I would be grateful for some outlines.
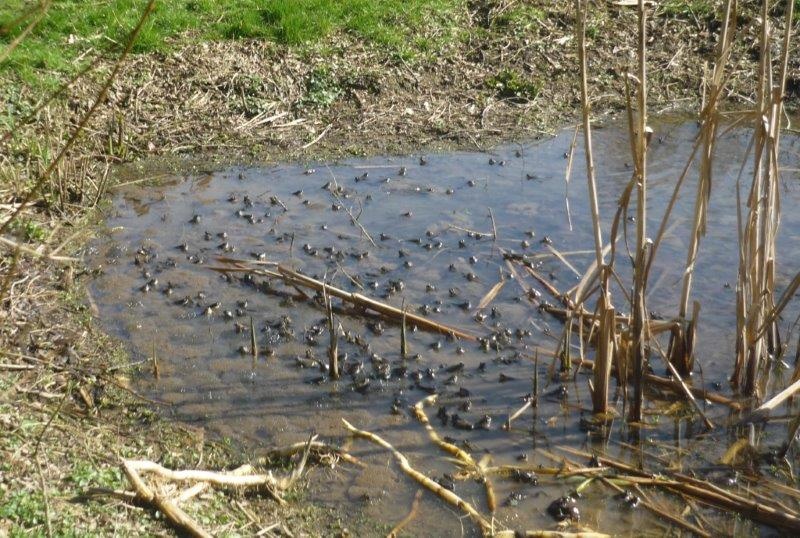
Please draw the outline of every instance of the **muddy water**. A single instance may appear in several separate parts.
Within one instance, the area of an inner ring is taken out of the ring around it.
[[[125,189],[117,196],[91,258],[103,270],[91,289],[105,327],[125,341],[139,360],[158,354],[161,375],[155,381],[147,368],[137,381],[139,390],[166,403],[164,413],[254,445],[279,445],[305,439],[311,431],[338,442],[346,439],[340,418],[385,437],[424,472],[446,484],[454,468],[428,440],[407,407],[436,391],[449,419],[439,420],[436,406],[427,412],[440,434],[497,464],[556,465],[543,453],[563,444],[581,449],[602,448],[625,461],[657,456],[670,464],[708,468],[736,437],[732,432],[701,436],[702,424],[680,408],[651,401],[645,449],[630,450],[624,421],[613,421],[608,442],[585,425],[591,406],[586,374],[559,380],[549,369],[561,323],[540,311],[510,275],[502,253],[525,254],[557,289],[568,290],[592,261],[590,223],[580,146],[575,153],[575,178],[564,184],[572,131],[554,137],[496,148],[490,151],[347,160],[335,163],[292,164],[178,175],[160,185]],[[725,389],[733,358],[736,212],[735,186],[749,138],[748,131],[733,131],[720,139],[708,228],[696,269],[695,296],[702,300],[700,343],[697,354],[703,373],[693,383]],[[328,338],[322,309],[273,280],[211,271],[219,256],[276,261],[350,291],[358,291],[488,339],[488,345],[455,341],[419,330],[409,334],[409,358],[401,359],[399,327],[391,323],[348,312],[336,316],[346,336],[339,338],[345,376],[333,382],[324,371]],[[346,444],[368,464],[364,469],[344,466],[311,474],[310,497],[340,508],[348,528],[362,535],[379,531],[364,521],[377,521],[389,528],[403,518],[417,489],[382,450],[361,441]],[[547,506],[581,482],[540,476],[538,485],[496,477],[499,524],[518,529],[555,527]],[[693,123],[665,121],[657,125],[648,159],[653,233],[698,130]],[[654,266],[648,309],[668,317],[675,312],[691,217],[695,175],[691,178]],[[641,509],[632,510],[600,485],[591,485],[578,502],[582,525],[605,532],[634,533],[666,526]],[[629,142],[623,130],[608,127],[595,133],[601,215],[609,223],[619,194],[631,175]],[[784,180],[779,289],[800,265],[800,213],[789,209],[800,203],[799,140],[788,138],[784,145]],[[453,535],[475,532],[470,523],[438,501],[428,497],[406,531],[412,535]],[[542,349],[538,372],[540,399],[536,413],[525,412],[507,432],[500,427],[531,391],[535,349]],[[486,511],[484,488],[473,480],[455,480],[455,491]],[[766,432],[766,447],[785,440],[785,424]],[[501,280],[507,281],[489,306],[478,310],[481,299]],[[709,417],[722,425],[727,419],[726,409],[708,406]],[[255,364],[250,353],[252,318],[259,352]],[[624,258],[618,267],[624,280],[631,271]],[[570,265],[552,255],[555,248]],[[741,175],[745,191],[749,169]]]

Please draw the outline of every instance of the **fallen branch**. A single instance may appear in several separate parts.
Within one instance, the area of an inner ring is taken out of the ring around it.
[[[379,436],[370,432],[359,430],[343,418],[342,420],[346,428],[357,437],[361,437],[390,451],[404,472],[411,478],[449,504],[466,513],[480,528],[484,535],[493,535],[493,525],[469,503],[453,492],[447,489],[415,469],[411,466],[407,458],[389,443]]]
[[[289,457],[301,452],[308,446],[311,452],[315,454],[319,457],[325,455],[331,455],[336,457],[351,464],[363,467],[364,463],[357,458],[342,450],[320,441],[314,440],[310,443],[305,442],[300,442],[281,447],[272,448],[258,461],[266,463],[267,459],[274,458],[284,458]]]
[[[435,405],[439,395],[433,394],[421,400],[414,405],[412,409],[415,416],[423,425],[432,441],[440,448],[446,452],[456,457],[459,462],[465,467],[482,478],[487,498],[487,506],[492,513],[496,510],[496,497],[493,486],[480,464],[475,461],[470,454],[453,444],[446,441],[442,440],[431,424],[424,410],[425,405]]]
[[[756,409],[746,417],[739,422],[744,423],[753,423],[767,421],[773,411],[785,401],[795,394],[800,388],[800,380],[797,380],[782,391]]]
[[[694,396],[711,402],[725,405],[732,409],[739,411],[743,407],[742,403],[734,400],[716,392],[708,391],[704,389],[695,387],[687,387]],[[653,386],[669,390],[678,393],[683,394],[683,388],[677,381],[667,378],[645,373],[642,378],[644,382]],[[582,362],[583,367],[590,370],[594,367],[594,361],[587,359]]]
[[[157,495],[145,485],[134,466],[130,462],[123,460],[123,470],[136,493],[137,500],[145,504],[150,506],[164,515],[175,527],[191,536],[198,538],[211,538],[212,535],[206,531],[180,508],[167,498]]]
[[[253,265],[267,265],[247,260],[240,260],[232,258],[221,257],[217,260],[230,267],[210,267],[210,269],[223,273],[234,272],[243,272],[281,279],[288,285],[309,288],[319,292],[323,292],[360,307],[372,310],[399,324],[404,317],[419,328],[438,333],[451,335],[465,340],[476,341],[477,336],[459,329],[435,322],[421,316],[406,312],[400,309],[357,293],[353,293],[345,291],[308,276],[302,274],[281,265],[272,263],[268,265],[275,265],[275,270],[257,269]]]
[[[666,477],[658,476],[638,469],[632,466],[606,456],[595,455],[602,464],[621,470],[634,476],[625,479],[634,481],[636,476],[644,479],[645,484],[664,488],[675,493],[681,493],[719,509],[730,511],[767,525],[789,531],[796,536],[800,531],[800,514],[755,501],[748,499],[719,487],[707,481],[700,480],[678,473],[671,473]],[[584,457],[591,458],[593,454],[560,445],[559,450]]]

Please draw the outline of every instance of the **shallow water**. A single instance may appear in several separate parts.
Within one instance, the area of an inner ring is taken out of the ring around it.
[[[566,290],[577,283],[577,274],[552,254],[555,247],[580,274],[594,259],[580,143],[574,155],[574,178],[564,183],[572,130],[554,137],[496,148],[490,151],[347,160],[335,163],[290,164],[179,175],[157,186],[126,188],[117,196],[90,259],[103,270],[91,289],[106,328],[129,344],[137,359],[158,355],[161,377],[140,376],[137,389],[167,404],[165,414],[253,444],[279,445],[305,439],[311,431],[333,440],[345,439],[341,418],[386,437],[422,471],[437,479],[454,470],[407,409],[434,390],[449,413],[458,413],[460,427],[437,420],[437,406],[427,412],[438,432],[466,446],[477,458],[489,453],[494,464],[519,463],[524,454],[529,465],[557,465],[543,453],[561,445],[584,449],[601,448],[626,461],[654,455],[684,466],[710,466],[736,437],[732,432],[704,436],[700,421],[661,402],[649,402],[653,426],[645,431],[645,448],[629,450],[624,422],[613,421],[609,441],[590,434],[581,419],[592,415],[587,373],[564,379],[547,377],[561,322],[536,308],[509,273],[502,252],[528,255],[557,289]],[[750,136],[746,130],[725,133],[719,144],[708,227],[696,269],[694,296],[702,301],[696,385],[727,387],[734,352],[734,290],[737,266],[735,184]],[[410,358],[401,359],[399,328],[393,323],[345,313],[336,318],[350,338],[339,338],[346,374],[338,381],[329,380],[312,361],[326,362],[325,312],[316,305],[274,293],[288,290],[276,281],[266,290],[263,278],[226,277],[209,269],[220,255],[254,260],[259,254],[350,291],[357,291],[481,336],[498,335],[489,348],[420,331],[409,334]],[[385,452],[360,440],[348,444],[368,465],[363,470],[346,466],[312,475],[311,499],[341,507],[352,532],[370,533],[359,521],[374,519],[390,527],[405,516],[416,489]],[[653,235],[671,190],[690,152],[697,127],[694,123],[663,121],[657,124],[649,159],[650,230]],[[648,300],[648,309],[668,317],[675,312],[689,234],[695,176],[691,176],[655,264]],[[540,477],[538,486],[497,478],[498,521],[512,529],[554,528],[547,506],[581,482]],[[778,289],[782,289],[800,265],[800,212],[790,210],[800,202],[800,140],[784,138],[784,184]],[[601,216],[609,223],[618,197],[631,175],[628,136],[618,128],[604,128],[595,133]],[[588,487],[579,504],[582,524],[602,532],[635,533],[664,526],[643,509],[629,510],[599,485]],[[406,532],[416,535],[475,533],[471,525],[438,501],[425,502]],[[535,349],[542,349],[538,375],[541,395],[538,408],[521,416],[507,432],[499,427],[531,391]],[[456,480],[455,491],[487,511],[481,484]],[[490,305],[478,312],[480,299],[502,278],[507,281]],[[765,442],[775,446],[785,439],[785,425],[774,425],[766,433]],[[256,328],[260,356],[254,365],[249,353],[251,317]],[[711,420],[724,425],[727,410],[709,405]],[[345,189],[338,197],[322,186],[334,183]],[[347,210],[357,218],[376,246],[352,222]],[[631,271],[623,258],[618,266],[624,281]],[[513,491],[522,493],[522,499],[505,502]],[[745,167],[741,182],[746,193],[749,174]]]

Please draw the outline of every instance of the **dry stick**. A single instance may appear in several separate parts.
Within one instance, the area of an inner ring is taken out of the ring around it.
[[[250,342],[251,346],[252,366],[253,371],[256,367],[258,355],[258,345],[256,337],[255,326],[254,321],[252,316],[250,316]]]
[[[750,500],[716,486],[709,482],[697,479],[678,473],[672,473],[668,479],[647,472],[606,456],[595,455],[566,446],[559,446],[557,449],[576,455],[588,458],[595,456],[601,463],[624,471],[634,476],[625,479],[646,484],[662,487],[677,493],[683,493],[715,507],[736,512],[752,519],[771,526],[789,530],[800,533],[800,517],[794,512],[785,512],[774,507]],[[638,481],[633,477],[642,477]]]
[[[335,380],[339,379],[340,375],[338,361],[338,331],[334,319],[331,301],[327,293],[327,286],[323,281],[323,298],[325,306],[329,335],[330,338],[328,351],[329,359],[329,370],[331,378]]]
[[[493,241],[495,244],[498,238],[496,224],[493,212],[492,211],[491,207],[487,207],[492,226],[492,235]]]
[[[800,272],[798,272],[793,279],[789,286],[785,289],[778,302],[766,317],[766,319],[763,324],[756,333],[755,338],[759,338],[764,335],[768,328],[768,326],[778,318],[783,310],[788,304],[794,296],[800,286]]]
[[[329,296],[333,296],[360,307],[373,310],[392,320],[401,321],[404,315],[419,328],[443,334],[449,334],[462,339],[472,341],[478,340],[476,336],[465,331],[429,320],[421,316],[407,312],[357,293],[348,292],[280,265],[276,265],[276,271],[258,270],[247,266],[252,263],[248,260],[237,260],[229,258],[217,258],[221,262],[233,265],[235,267],[210,267],[210,269],[220,272],[244,272],[277,278],[281,279],[289,285],[306,287],[321,292],[325,291]]]
[[[214,486],[229,487],[278,487],[278,480],[270,474],[259,474],[243,475],[202,470],[181,470],[177,471],[169,469],[155,462],[146,460],[123,460],[123,465],[139,474],[145,472],[156,474],[160,477],[171,481],[182,482],[206,482]]]
[[[771,413],[773,411],[788,399],[794,395],[800,388],[800,380],[797,380],[782,391],[766,402],[761,405],[748,416],[740,421],[740,423],[749,423],[760,422],[768,420]]]
[[[474,460],[470,454],[453,444],[446,441],[442,440],[431,424],[424,410],[425,405],[435,405],[439,395],[433,394],[421,400],[414,405],[412,409],[415,416],[428,433],[431,440],[440,448],[446,452],[456,457],[463,465],[483,478],[487,499],[487,504],[492,514],[496,509],[496,498],[494,489],[489,479],[484,473],[482,469]]]
[[[209,482],[198,482],[175,497],[174,501],[178,503],[183,503],[200,494],[209,488]],[[229,472],[230,475],[239,476],[251,474],[253,471],[253,467],[249,464],[245,464],[230,471]]]
[[[409,513],[399,522],[394,526],[387,536],[387,538],[397,538],[401,530],[411,522],[415,518],[423,492],[423,489],[418,489],[415,494]]]
[[[765,273],[767,256],[770,249],[767,234],[768,211],[771,205],[769,194],[770,173],[764,168],[765,150],[769,143],[764,123],[769,121],[767,109],[770,86],[767,79],[771,77],[771,61],[769,41],[769,30],[768,1],[763,1],[761,15],[759,78],[757,86],[757,108],[754,129],[755,144],[753,174],[748,205],[749,211],[744,233],[744,259],[738,276],[737,291],[741,288],[741,293],[737,293],[737,300],[742,302],[741,308],[737,304],[737,313],[742,313],[741,327],[737,327],[737,354],[735,372],[741,375],[733,381],[736,386],[743,384],[744,394],[757,396],[756,376],[761,363],[768,358],[762,338],[754,338],[755,327],[762,326],[765,297],[762,293],[765,287]]]
[[[685,529],[695,533],[701,536],[710,536],[700,529],[678,517],[661,510],[646,499],[642,499],[643,506],[657,515],[664,518]],[[604,468],[590,467],[592,468],[580,468],[565,472],[558,473],[558,476],[566,477],[567,476],[582,475],[592,477],[597,475],[604,484],[622,494],[623,490],[609,478],[603,475]],[[578,464],[562,456],[556,455],[544,450],[538,451],[550,459],[571,466],[578,466]],[[628,477],[616,477],[616,480],[624,480],[628,481]]]
[[[683,519],[664,510],[658,507],[648,500],[644,499],[641,499],[641,505],[658,516],[663,518],[699,536],[711,538],[711,534],[696,526],[689,523]],[[624,493],[624,490],[617,485],[611,480],[601,475],[600,480],[609,487],[613,489],[618,493]]]
[[[536,281],[546,289],[549,294],[555,298],[570,310],[575,310],[576,306],[570,297],[561,293],[545,278],[532,268],[526,265],[524,267],[527,273],[533,277]]]
[[[44,506],[46,535],[49,538],[53,536],[52,530],[51,511],[48,491],[43,472],[41,467],[40,458],[37,456],[34,460],[36,464],[38,474],[40,482],[40,487],[42,491],[43,502]]]
[[[708,207],[710,199],[713,168],[713,156],[718,127],[717,110],[720,96],[725,80],[725,67],[730,49],[730,39],[731,1],[725,7],[725,16],[722,27],[722,35],[718,46],[717,59],[712,77],[708,104],[704,106],[701,113],[702,129],[698,142],[702,140],[703,151],[701,155],[700,171],[696,190],[693,222],[683,277],[683,282],[679,305],[679,317],[684,324],[688,313],[693,276],[701,238],[705,235]],[[693,351],[687,331],[683,329],[672,334],[668,350],[669,361],[673,365],[677,362],[683,375],[689,375],[693,366]],[[692,332],[698,320],[692,318]],[[662,229],[666,221],[666,217],[662,222]],[[693,152],[690,163],[694,156]]]
[[[591,207],[595,254],[595,263],[600,275],[600,298],[597,305],[602,315],[601,324],[607,313],[611,312],[610,332],[606,330],[602,331],[602,337],[608,340],[601,341],[597,357],[598,361],[593,380],[594,390],[592,391],[593,409],[594,413],[604,413],[608,411],[607,397],[611,366],[614,351],[613,340],[615,331],[613,321],[613,309],[608,282],[608,273],[605,269],[605,264],[594,163],[590,115],[591,107],[588,91],[588,70],[586,54],[586,33],[585,29],[588,6],[586,0],[576,0],[575,5],[578,24],[578,57],[580,66],[582,117],[587,179]],[[570,310],[575,306],[567,295],[567,301],[562,301]]]
[[[152,354],[153,374],[155,379],[158,380],[160,377],[160,368],[156,348],[156,344],[154,339],[152,345]]]
[[[501,279],[487,292],[481,300],[475,310],[481,310],[485,308],[495,299],[497,295],[506,283],[506,279]]]
[[[47,260],[52,261],[67,263],[79,262],[80,260],[77,258],[66,256],[57,256],[55,250],[49,253],[43,251],[44,244],[38,249],[33,249],[5,237],[0,237],[0,243],[13,249],[18,250],[32,256],[43,258]]]
[[[406,359],[408,355],[407,327],[406,319],[407,311],[406,313],[405,302],[403,299],[402,312],[403,312],[401,321],[400,336],[401,340],[400,345],[400,351],[401,359]]]
[[[572,170],[577,137],[579,129],[579,125],[576,125],[573,135],[568,154],[568,159],[565,174],[565,206],[569,228],[570,232],[573,230],[570,207],[569,200],[569,183]]]
[[[268,449],[266,455],[259,460],[259,464],[266,463],[268,458],[283,458],[291,456],[303,451],[308,447],[310,451],[319,452],[327,452],[333,454],[337,457],[351,464],[363,467],[364,463],[354,456],[353,456],[341,449],[332,446],[326,443],[314,439],[309,443],[304,441],[285,446]]]
[[[443,487],[411,466],[407,458],[389,443],[376,434],[358,429],[343,418],[343,422],[348,431],[359,437],[366,439],[390,451],[404,472],[408,476],[449,504],[466,513],[480,528],[484,535],[493,535],[493,525],[469,503],[453,492]]]
[[[571,271],[579,278],[583,277],[584,275],[576,269],[574,265],[569,262],[557,249],[550,244],[546,244],[546,246],[553,254],[556,258],[560,261]]]
[[[154,8],[155,0],[149,0],[136,26],[130,35],[124,49],[92,105],[77,125],[75,130],[54,159],[41,175],[6,221],[0,225],[0,235],[4,232],[9,224],[30,204],[58,165],[75,143],[98,108],[105,100],[109,89],[116,78],[124,62],[131,50],[147,18]]]
[[[531,398],[527,399],[523,405],[516,411],[508,417],[504,425],[504,430],[510,430],[512,421],[519,417],[523,413],[528,409],[533,407],[534,399],[532,395]]]
[[[352,213],[351,209],[346,206],[345,204],[341,204],[344,208],[353,223],[354,224],[359,227],[361,231],[372,245],[377,248],[377,244],[375,242],[372,237],[366,229],[360,222]],[[335,196],[337,200],[342,201],[337,194]]]
[[[176,527],[191,536],[199,538],[211,538],[212,535],[206,531],[196,522],[181,509],[171,501],[156,494],[146,486],[130,462],[123,460],[123,470],[136,493],[137,499],[144,503],[149,505],[160,512]]]
[[[672,376],[676,379],[684,394],[701,417],[703,419],[704,423],[709,430],[714,429],[714,425],[704,412],[695,398],[690,389],[686,384],[674,365],[668,360],[670,359],[662,357]],[[660,345],[657,340],[653,340],[660,349]]]
[[[495,538],[508,538],[521,536],[525,538],[611,538],[611,535],[600,532],[585,531],[575,532],[549,531],[529,531],[519,532],[503,531],[495,534]]]
[[[740,411],[743,407],[742,403],[738,402],[719,393],[710,391],[700,388],[686,386],[695,397],[704,399],[714,403],[725,405],[733,410]],[[645,374],[642,379],[646,383],[663,389],[667,389],[677,393],[683,393],[683,389],[677,381],[652,374]],[[594,361],[588,359],[584,361],[583,366],[588,369],[594,368]]]
[[[647,334],[645,325],[646,315],[645,298],[646,280],[645,265],[647,257],[646,242],[646,227],[647,163],[646,154],[648,141],[646,137],[647,123],[646,21],[645,0],[639,0],[638,7],[638,90],[637,99],[638,117],[635,168],[635,175],[637,191],[636,254],[635,256],[632,311],[633,365],[633,400],[630,407],[628,421],[639,424],[642,420],[642,406],[643,402],[642,379],[644,371],[645,349]]]

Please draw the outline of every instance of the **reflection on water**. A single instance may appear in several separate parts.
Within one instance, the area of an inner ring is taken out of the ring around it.
[[[552,375],[550,354],[562,329],[559,321],[540,311],[510,274],[502,252],[526,254],[559,290],[569,290],[593,259],[585,181],[578,171],[567,185],[564,180],[571,132],[548,139],[500,147],[488,153],[469,152],[295,165],[229,169],[121,192],[106,223],[110,231],[96,243],[93,261],[104,268],[92,287],[105,327],[128,343],[140,359],[159,354],[160,379],[141,376],[139,389],[169,404],[169,415],[254,444],[283,444],[305,439],[309,431],[340,440],[345,437],[340,418],[386,437],[422,471],[442,481],[454,468],[433,446],[407,408],[433,391],[439,393],[442,407],[428,410],[437,431],[480,457],[490,453],[493,462],[558,466],[545,454],[561,444],[584,449],[603,448],[618,458],[634,461],[656,455],[670,465],[711,466],[734,437],[702,435],[702,424],[682,407],[651,401],[645,449],[630,449],[624,421],[613,421],[609,436],[593,434],[585,420],[592,409],[586,373],[562,378]],[[720,140],[707,233],[696,268],[695,295],[702,300],[696,384],[724,388],[733,363],[734,291],[737,267],[735,185],[750,134],[736,130]],[[346,336],[339,340],[345,374],[340,381],[330,381],[319,366],[327,361],[324,310],[276,282],[239,275],[227,278],[209,269],[219,256],[277,261],[346,289],[412,308],[431,319],[489,338],[487,345],[455,341],[419,330],[409,335],[411,357],[401,359],[399,327],[389,322],[345,312],[337,317]],[[329,473],[316,472],[311,498],[346,507],[354,526],[360,513],[390,525],[404,517],[416,489],[381,450],[358,441],[349,448],[370,465],[364,469],[341,467]],[[497,478],[498,521],[512,528],[554,528],[546,507],[581,482],[541,476],[538,485]],[[676,311],[695,188],[689,183],[655,263],[648,300],[651,311],[668,317]],[[657,126],[649,163],[651,216],[659,219],[698,130],[693,123],[663,123]],[[606,128],[595,135],[601,212],[608,223],[631,172],[627,136],[618,129]],[[635,533],[644,523],[656,530],[664,525],[642,510],[630,510],[603,487],[589,487],[578,503],[584,525],[604,532]],[[461,533],[463,521],[439,502],[427,502],[407,531],[419,535]],[[784,209],[780,242],[779,290],[798,267],[800,213]],[[537,374],[542,392],[537,410],[522,415],[508,432],[500,427],[531,391],[536,349],[543,350]],[[486,511],[482,486],[472,480],[454,482],[456,491]],[[798,173],[785,173],[783,208],[800,203]],[[796,170],[800,145],[796,138],[784,139],[784,161]],[[776,445],[785,440],[785,424],[766,431],[767,444]],[[501,280],[507,280],[489,306],[477,310],[482,298]],[[250,319],[255,327],[259,358],[251,362]],[[708,406],[709,417],[724,425],[727,409]],[[624,282],[631,272],[622,250],[619,271]],[[569,226],[564,195],[568,193],[572,230]],[[552,255],[555,248],[569,264]],[[352,218],[372,237],[373,245]],[[578,149],[575,170],[583,158]]]

